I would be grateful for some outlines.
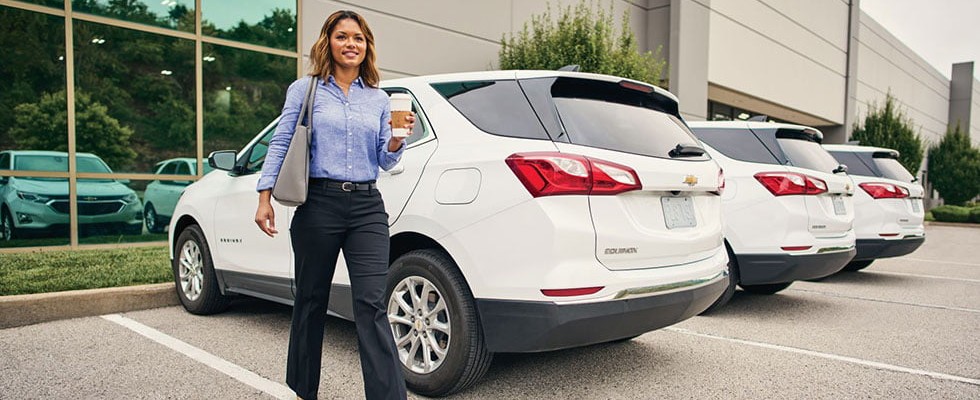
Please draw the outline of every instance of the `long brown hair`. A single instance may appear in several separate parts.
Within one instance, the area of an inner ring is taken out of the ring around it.
[[[338,23],[345,19],[351,19],[358,23],[366,39],[366,55],[360,66],[359,75],[366,85],[374,88],[378,87],[380,76],[376,64],[376,57],[374,37],[365,19],[354,11],[342,10],[333,13],[328,17],[323,25],[319,38],[312,47],[310,53],[310,59],[312,71],[310,75],[325,79],[334,72],[335,62],[330,51],[330,36]]]

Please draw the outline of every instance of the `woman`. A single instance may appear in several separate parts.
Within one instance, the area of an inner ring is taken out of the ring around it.
[[[407,392],[387,317],[384,298],[389,256],[388,219],[381,196],[374,185],[380,168],[387,170],[397,165],[404,148],[404,138],[391,137],[389,100],[384,91],[378,89],[379,74],[375,64],[374,38],[364,18],[351,11],[338,11],[328,17],[310,53],[312,76],[317,78],[313,108],[309,194],[306,203],[297,208],[290,229],[295,261],[295,295],[287,362],[287,383],[302,399],[316,399],[320,379],[322,340],[332,279],[339,251],[343,249],[350,277],[353,306],[366,398],[371,399],[405,399]],[[270,237],[276,234],[274,211],[270,203],[271,193],[290,140],[310,78],[302,78],[290,85],[280,121],[270,144],[258,185],[259,203],[254,222]],[[408,117],[400,124],[411,130],[415,117]]]

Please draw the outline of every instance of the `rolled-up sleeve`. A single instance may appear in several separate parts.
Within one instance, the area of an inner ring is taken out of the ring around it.
[[[391,118],[390,104],[386,101],[385,109],[382,113],[382,117],[380,123],[380,131],[378,145],[378,160],[380,168],[387,171],[398,164],[406,146],[405,142],[394,152],[389,151],[389,144],[391,140],[392,133],[392,129],[388,122]]]
[[[262,169],[261,175],[256,187],[257,191],[272,189],[278,176],[284,158],[296,126],[299,113],[310,80],[307,76],[295,81],[288,87],[282,113],[275,132],[270,140]]]

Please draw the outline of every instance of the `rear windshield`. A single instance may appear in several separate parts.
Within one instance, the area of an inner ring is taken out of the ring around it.
[[[699,142],[678,117],[665,111],[674,103],[659,95],[621,86],[617,83],[577,78],[558,78],[551,88],[551,94],[569,143],[660,158],[670,158],[669,154],[678,144],[699,146]],[[705,155],[681,158],[687,160],[706,160],[709,156]]]
[[[755,135],[744,129],[698,128],[692,128],[693,133],[701,140],[727,157],[740,161],[780,165],[776,158]]]
[[[842,164],[846,165],[848,169],[847,172],[849,175],[868,176],[878,176],[864,161],[858,153],[843,151],[830,151],[831,155]]]
[[[875,165],[880,171],[885,179],[886,178],[906,182],[914,182],[915,178],[912,174],[908,172],[900,162],[889,155],[884,155],[880,156],[876,153],[873,159]]]
[[[787,157],[789,164],[800,167],[823,172],[830,173],[836,169],[840,163],[821,146],[816,142],[802,138],[784,137],[776,137],[780,147]]]

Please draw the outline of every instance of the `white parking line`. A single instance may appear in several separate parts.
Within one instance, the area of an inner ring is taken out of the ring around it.
[[[850,357],[785,346],[728,337],[718,335],[702,333],[681,328],[672,327],[668,327],[664,330],[678,333],[712,339],[720,340],[752,346],[827,359],[865,366],[877,369],[926,376],[942,380],[964,383],[980,386],[980,379],[976,379],[941,373],[904,367],[900,366]]]
[[[980,283],[980,279],[959,278],[929,275],[906,273],[898,272],[882,271],[878,270],[876,271],[866,271],[867,273],[878,274],[882,274],[904,276],[914,277],[935,279],[956,281],[972,283]]]
[[[150,327],[118,314],[101,315],[102,318],[120,325],[169,348],[183,354],[224,374],[254,388],[279,399],[295,399],[295,393],[286,386],[272,381],[228,361]]]
[[[921,262],[934,263],[947,264],[967,266],[980,267],[980,264],[972,263],[966,263],[949,261],[937,260],[924,259],[907,257],[903,257],[900,259],[906,260],[917,261]]]
[[[980,313],[980,310],[950,306],[907,302],[872,298],[867,297],[847,295],[836,293],[804,289],[794,288],[787,289],[788,290],[815,294],[841,298],[878,302],[893,304],[906,305],[918,307],[939,309],[975,313]]]

